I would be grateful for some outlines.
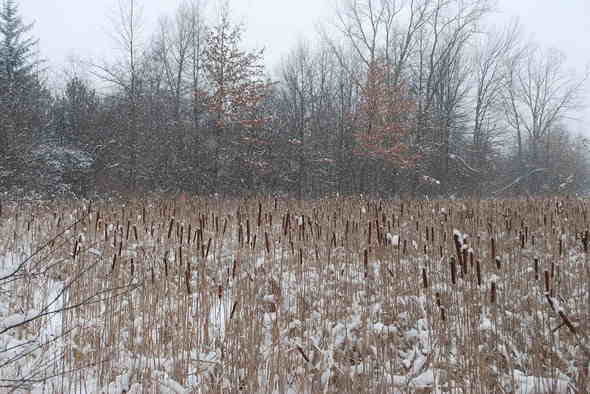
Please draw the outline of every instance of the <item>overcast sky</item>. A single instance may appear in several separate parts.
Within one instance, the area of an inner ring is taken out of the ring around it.
[[[47,59],[54,74],[65,65],[69,56],[103,58],[112,56],[114,44],[108,33],[110,27],[109,18],[116,4],[116,0],[19,0],[21,12],[27,21],[35,21],[34,34],[39,38],[42,57]],[[271,68],[302,38],[314,39],[315,23],[331,17],[333,0],[229,0],[235,18],[246,23],[246,38],[248,46],[265,47],[267,63]],[[526,30],[526,35],[543,46],[559,48],[567,55],[569,66],[581,74],[590,62],[590,0],[498,0],[498,8],[503,12],[496,17],[499,22],[507,21],[517,16]],[[152,31],[160,15],[173,12],[182,0],[138,0],[142,6],[146,36]],[[590,99],[588,99],[589,108],[584,112],[584,124],[590,124]],[[575,129],[582,130],[580,125]]]

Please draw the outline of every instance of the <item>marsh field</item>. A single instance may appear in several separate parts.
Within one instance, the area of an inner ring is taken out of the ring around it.
[[[590,202],[582,199],[411,201],[336,199],[301,201],[268,198],[258,200],[184,199],[111,202],[68,201],[2,204],[0,218],[0,391],[20,393],[553,393],[589,393],[590,335],[590,264],[588,260]]]

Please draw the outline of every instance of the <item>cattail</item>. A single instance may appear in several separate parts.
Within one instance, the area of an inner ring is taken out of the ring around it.
[[[287,212],[285,221],[284,230],[284,235],[286,236],[288,231],[290,227],[290,214],[291,213]]]
[[[369,273],[368,260],[368,251],[366,248],[364,251],[364,270],[365,268],[364,276],[365,280],[367,278]]]
[[[165,276],[167,279],[168,275],[168,251],[166,251],[166,252],[163,259],[164,266],[165,272]]]
[[[350,224],[348,219],[346,222],[345,231],[345,239],[347,242],[348,238],[349,228]]]
[[[236,279],[235,278],[237,270],[238,260],[236,259],[235,258],[233,263],[232,270],[232,279]]]
[[[171,237],[172,231],[174,223],[174,218],[171,218],[169,225],[167,237],[169,240]]]
[[[209,252],[211,244],[212,239],[210,238],[209,237],[208,241],[205,254],[204,258],[207,259],[209,255]]]
[[[454,257],[451,257],[450,260],[451,277],[451,281],[454,286],[456,283],[456,265]]]
[[[491,304],[495,304],[496,302],[496,286],[495,282],[491,282],[491,299],[490,297]]]
[[[115,270],[117,258],[117,255],[115,254],[114,253],[112,262],[111,267],[111,273]]]
[[[248,218],[246,221],[246,243],[249,244],[250,244],[251,237],[250,226],[250,222]]]
[[[72,259],[75,260],[77,255],[78,247],[78,241],[79,243],[78,239],[76,239],[72,253]]]
[[[426,289],[428,288],[428,282],[426,268],[422,268],[422,276],[423,288]]]
[[[189,271],[190,270],[185,270],[185,282],[187,294],[189,294],[189,296],[192,292],[191,291],[191,287],[190,283],[191,275]]]

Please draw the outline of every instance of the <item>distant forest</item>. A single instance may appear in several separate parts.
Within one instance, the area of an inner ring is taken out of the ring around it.
[[[319,27],[314,39],[291,48],[272,77],[264,67],[264,50],[247,50],[243,40],[247,26],[235,22],[227,5],[213,14],[201,0],[186,1],[173,15],[162,16],[154,32],[142,31],[138,0],[119,0],[111,31],[119,50],[113,61],[85,61],[67,70],[68,79],[61,89],[52,89],[44,62],[38,54],[43,42],[32,34],[32,25],[21,17],[16,0],[3,0],[0,16],[0,198],[89,198],[157,193],[231,196],[276,195],[304,198],[356,195],[409,198],[496,197],[580,194],[590,190],[588,140],[568,130],[569,120],[579,114],[587,76],[570,73],[563,54],[526,40],[520,24],[492,25],[493,2],[486,0],[340,0],[331,19]]]

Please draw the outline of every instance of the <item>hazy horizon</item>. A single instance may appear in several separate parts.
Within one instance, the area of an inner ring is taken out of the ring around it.
[[[97,0],[93,1],[63,0],[51,2],[40,2],[36,0],[19,0],[20,10],[26,22],[36,22],[32,33],[40,39],[40,56],[47,60],[52,81],[58,81],[70,58],[96,59],[113,57],[116,53],[115,44],[109,34],[111,27],[109,16],[113,14],[117,0]],[[302,39],[312,40],[317,37],[316,26],[318,22],[326,22],[333,14],[333,1],[301,0],[297,1],[257,0],[229,0],[234,20],[246,23],[245,44],[253,48],[264,47],[267,69],[271,72],[276,68],[282,58]],[[583,0],[573,0],[557,4],[549,0],[499,0],[497,4],[498,12],[491,18],[499,24],[506,23],[515,18],[519,19],[525,31],[525,37],[530,38],[544,48],[557,48],[567,55],[567,65],[581,76],[590,64],[590,3]],[[159,17],[173,14],[183,0],[161,2],[155,0],[146,0],[137,2],[142,6],[144,23],[143,39],[147,41],[153,32]],[[574,122],[570,126],[572,132],[590,136],[590,129],[585,126],[590,120],[590,97],[587,83],[584,109],[581,114],[581,122]],[[208,1],[209,12],[216,2]]]

